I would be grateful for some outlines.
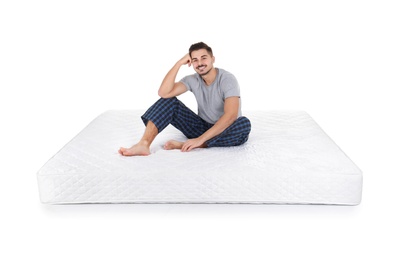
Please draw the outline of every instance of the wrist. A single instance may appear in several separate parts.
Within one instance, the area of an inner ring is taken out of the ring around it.
[[[202,135],[196,139],[200,140],[199,141],[199,142],[204,143],[208,140],[208,139],[203,136],[205,135]]]
[[[175,66],[181,67],[181,66],[185,64],[182,62],[184,61],[180,60],[176,62]]]

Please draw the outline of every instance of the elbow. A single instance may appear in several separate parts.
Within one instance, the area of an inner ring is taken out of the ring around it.
[[[158,94],[161,98],[168,98],[168,93],[163,92],[163,91],[160,90],[159,89]]]
[[[164,92],[163,94],[159,89],[158,94],[161,98],[164,98],[165,94],[164,96]]]
[[[171,97],[174,86],[162,85],[164,84],[162,84],[159,89],[158,91],[158,95],[162,98],[167,98]]]

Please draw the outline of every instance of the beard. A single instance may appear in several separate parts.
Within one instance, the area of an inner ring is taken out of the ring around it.
[[[214,67],[211,67],[208,71],[204,73],[199,73],[201,72],[197,71],[200,76],[204,76],[208,74],[212,69]]]

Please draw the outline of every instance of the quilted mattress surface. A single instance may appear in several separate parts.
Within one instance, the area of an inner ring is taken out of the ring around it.
[[[120,146],[129,146],[139,141],[144,129],[140,116],[144,111],[128,110],[111,110],[103,113],[95,119],[46,163],[37,173],[40,199],[43,203],[56,204],[81,203],[262,203],[295,204],[331,204],[356,205],[360,203],[362,191],[362,172],[326,134],[305,111],[245,111],[244,115],[251,120],[252,130],[247,144],[236,147],[197,149],[187,152],[176,150],[167,151],[162,148],[165,142],[170,139],[185,140],[184,136],[176,129],[170,125],[152,143],[150,156],[124,157],[117,153]]]

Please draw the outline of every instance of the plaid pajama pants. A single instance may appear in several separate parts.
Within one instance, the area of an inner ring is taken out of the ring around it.
[[[145,125],[151,120],[158,129],[159,133],[170,124],[179,130],[189,139],[196,138],[200,136],[214,125],[211,124],[202,119],[175,97],[166,99],[161,98],[146,111],[141,117]],[[248,139],[249,134],[251,130],[251,124],[248,118],[241,116],[231,125],[220,134],[207,141],[206,143],[208,147],[218,147],[237,146],[245,143]]]

